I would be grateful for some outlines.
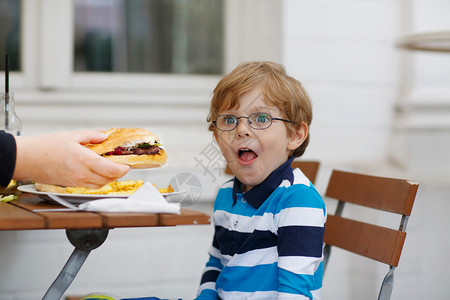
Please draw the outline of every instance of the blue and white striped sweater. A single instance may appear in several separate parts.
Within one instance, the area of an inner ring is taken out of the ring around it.
[[[291,170],[289,160],[275,171],[262,183],[266,187],[258,190],[258,186],[243,194],[238,193],[236,187],[239,181],[229,182],[219,190],[215,203],[214,214],[215,233],[212,246],[209,252],[210,257],[203,275],[197,299],[275,299],[320,299],[322,280],[322,253],[324,224],[326,220],[325,205],[320,195],[299,169]],[[277,183],[275,189],[267,189],[267,186],[273,185]],[[256,199],[265,193],[269,195],[263,199]]]

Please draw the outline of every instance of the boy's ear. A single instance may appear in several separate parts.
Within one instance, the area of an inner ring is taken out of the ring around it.
[[[307,124],[304,122],[302,122],[297,130],[295,131],[288,144],[287,150],[294,150],[301,146],[302,144],[305,140],[307,138],[309,129]]]

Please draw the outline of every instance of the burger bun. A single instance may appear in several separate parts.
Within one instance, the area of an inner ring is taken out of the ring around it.
[[[161,167],[166,163],[168,157],[166,151],[161,148],[157,154],[145,154],[139,155],[135,154],[123,155],[105,155],[105,153],[111,152],[120,147],[124,147],[126,148],[143,143],[147,143],[153,145],[160,142],[159,138],[151,132],[142,128],[112,128],[103,132],[108,135],[108,138],[102,142],[97,144],[90,144],[84,145],[88,148],[107,159],[108,159],[117,163],[129,165],[134,169],[141,169]]]

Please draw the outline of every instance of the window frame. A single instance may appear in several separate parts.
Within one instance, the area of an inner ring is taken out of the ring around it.
[[[22,0],[21,11],[22,72],[11,72],[11,88],[21,92],[23,100],[51,102],[80,102],[87,101],[87,94],[94,102],[123,103],[124,94],[130,102],[146,102],[151,101],[158,104],[204,104],[222,75],[200,75],[124,73],[74,72],[73,68],[74,42],[74,1],[46,0]],[[251,59],[265,59],[281,61],[281,43],[273,43],[273,37],[278,36],[281,42],[281,2],[274,0],[254,0],[242,2],[238,0],[226,0],[224,11],[225,24],[224,31],[224,73],[228,72],[240,62]],[[268,25],[265,19],[270,17],[279,26]],[[265,36],[266,32],[272,33],[269,37]],[[265,40],[271,39],[270,44]],[[262,43],[266,47],[259,47]]]

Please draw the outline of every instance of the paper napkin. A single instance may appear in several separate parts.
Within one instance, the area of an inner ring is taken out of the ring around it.
[[[120,198],[107,198],[85,202],[78,207],[82,210],[100,212],[132,212],[155,213],[169,213],[180,214],[180,206],[176,204],[167,202],[167,201],[153,185],[146,181],[138,190],[126,199]]]

